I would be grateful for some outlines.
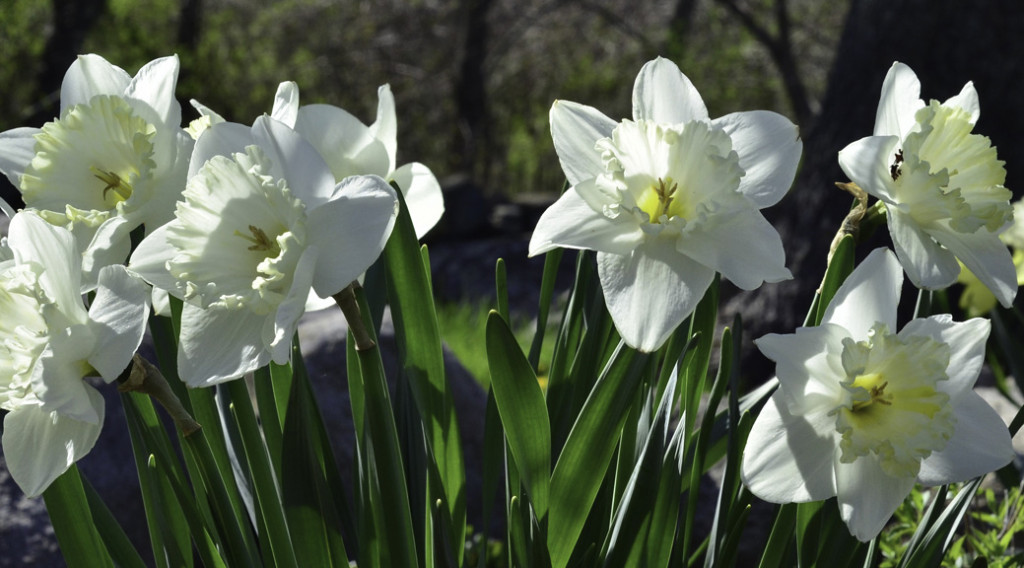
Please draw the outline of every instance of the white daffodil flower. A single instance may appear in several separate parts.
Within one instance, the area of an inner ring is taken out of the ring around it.
[[[80,293],[81,259],[71,233],[48,223],[31,211],[24,211],[12,217],[8,242],[11,258],[0,262],[0,408],[10,411],[4,419],[2,445],[11,476],[29,497],[39,495],[73,463],[88,453],[99,435],[104,415],[104,400],[97,390],[84,381],[83,376],[98,375],[110,383],[125,369],[141,342],[149,310],[149,287],[127,273],[123,265],[103,267],[93,302],[86,310]]]
[[[655,351],[693,310],[718,272],[744,290],[790,278],[780,237],[759,211],[778,202],[792,184],[802,148],[795,125],[780,115],[764,111],[735,113],[711,120],[698,91],[673,62],[660,58],[645,64],[636,80],[633,95],[633,119],[617,123],[592,107],[557,100],[549,113],[554,145],[571,187],[541,216],[528,247],[531,257],[558,247],[597,250],[598,272],[607,305],[617,329],[627,344],[643,351]]]
[[[0,134],[0,169],[20,191],[27,207],[38,210],[45,220],[73,231],[82,254],[87,288],[94,283],[100,267],[124,262],[130,250],[129,232],[144,223],[149,231],[171,219],[174,205],[184,186],[192,140],[180,127],[181,109],[174,96],[179,66],[177,55],[153,60],[141,68],[134,78],[98,55],[81,55],[69,68],[62,84],[60,117],[39,128],[18,128]]]
[[[390,186],[378,176],[352,176],[338,183],[319,153],[294,130],[265,115],[249,127],[227,122],[215,124],[199,136],[192,158],[187,185],[174,219],[145,238],[133,254],[128,266],[150,283],[184,300],[178,358],[179,375],[191,386],[205,386],[239,377],[272,361],[286,364],[297,323],[309,302],[336,294],[362,274],[381,253],[396,218],[397,198]]]
[[[299,91],[295,82],[280,83],[275,99],[272,116],[295,129],[318,150],[339,182],[351,175],[375,175],[397,184],[404,197],[418,238],[422,238],[440,219],[444,211],[444,203],[440,184],[429,168],[418,162],[398,166],[396,161],[397,147],[397,121],[394,98],[389,85],[378,87],[378,104],[376,121],[368,126],[342,108],[324,104],[299,106]]]
[[[968,81],[959,94],[941,103],[933,100],[926,104],[920,98],[920,82],[909,66],[896,62],[890,69],[883,83],[873,135],[850,144],[839,153],[839,164],[851,180],[884,203],[889,228],[895,251],[911,281],[920,288],[939,289],[952,285],[960,271],[958,258],[992,291],[1004,306],[1011,306],[1017,290],[1016,272],[1009,252],[997,235],[1012,224],[1011,192],[1004,187],[1006,172],[988,138],[971,132],[980,114],[978,96],[972,83]]]
[[[990,321],[978,318],[955,323],[948,314],[915,319],[896,333],[896,313],[903,281],[901,265],[891,251],[874,250],[838,290],[818,327],[798,328],[794,334],[769,334],[754,342],[763,353],[776,362],[779,387],[758,416],[747,441],[742,462],[742,480],[760,498],[773,503],[809,502],[837,497],[841,516],[855,537],[865,542],[876,536],[916,482],[929,486],[966,480],[995,470],[1007,464],[1014,456],[1008,429],[996,412],[972,389],[984,361]]]

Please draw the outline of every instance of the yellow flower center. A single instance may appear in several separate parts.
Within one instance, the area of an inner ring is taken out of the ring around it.
[[[673,181],[671,177],[659,178],[656,182],[645,189],[637,200],[637,206],[648,215],[651,223],[660,223],[661,217],[681,216],[683,212],[683,205],[681,200],[676,199],[678,193],[678,184]]]
[[[610,207],[606,203],[596,204],[611,218],[624,213],[633,216],[644,230],[653,235],[669,230],[669,234],[680,234],[701,223],[711,215],[749,207],[746,198],[737,191],[744,171],[739,165],[738,155],[732,148],[732,141],[725,132],[699,120],[680,125],[666,125],[644,120],[636,121],[623,120],[613,131],[612,136],[598,141],[595,146],[602,154],[605,170],[595,181],[599,194],[612,196],[616,203]]]
[[[926,336],[902,337],[890,334],[884,324],[876,324],[866,341],[845,340],[842,360],[848,379],[842,383],[848,397],[834,411],[837,430],[840,434],[841,462],[850,463],[863,456],[876,455],[884,472],[895,477],[913,477],[917,475],[922,460],[945,447],[955,428],[955,417],[949,404],[949,396],[937,389],[938,381],[949,379],[946,372],[950,356],[949,346]]]
[[[20,186],[26,206],[60,215],[76,212],[72,221],[93,217],[106,212],[121,212],[136,200],[130,200],[141,184],[148,182],[152,176],[155,127],[136,114],[127,101],[118,96],[98,95],[87,103],[69,107],[61,119],[46,124],[36,136],[35,154],[22,177]]]

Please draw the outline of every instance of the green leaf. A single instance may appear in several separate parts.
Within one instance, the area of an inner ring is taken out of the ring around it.
[[[905,566],[912,568],[925,568],[938,565],[955,538],[955,532],[963,520],[975,494],[980,486],[983,478],[979,477],[964,485],[920,541],[920,545],[912,552],[908,549]]]
[[[70,468],[60,476],[42,493],[49,516],[63,556],[69,568],[113,567],[114,563],[95,524],[82,520],[91,518],[90,507],[77,466],[73,463]]]
[[[92,515],[92,519],[115,564],[122,567],[133,568],[145,568],[145,564],[135,547],[100,496],[85,477],[81,477],[82,482]]]
[[[533,369],[522,352],[514,335],[506,322],[498,312],[493,311],[488,316],[486,330],[486,344],[491,377],[491,387],[510,450],[525,484],[534,512],[540,520],[541,528],[547,524],[549,484],[551,473],[550,428],[545,400]]]
[[[402,371],[409,383],[419,413],[422,418],[432,474],[436,481],[429,484],[431,504],[440,498],[448,512],[441,517],[453,523],[444,530],[456,540],[449,544],[461,565],[464,548],[466,500],[464,463],[453,399],[445,374],[443,351],[425,251],[419,247],[407,206],[400,190],[396,189],[400,205],[398,217],[383,254],[386,271],[387,288],[395,330],[395,337]]]
[[[281,495],[267,449],[263,441],[247,387],[244,380],[238,379],[223,384],[231,398],[231,409],[237,422],[247,462],[252,476],[254,493],[267,530],[265,537],[270,546],[274,564],[285,567],[298,566],[285,513],[283,508]]]
[[[318,436],[320,414],[310,393],[305,389],[301,377],[290,381],[291,391],[282,434],[281,463],[281,483],[282,499],[296,557],[299,566],[346,566],[349,561],[341,536],[342,524],[336,505],[344,497],[333,492],[325,476]],[[293,359],[301,367],[301,353],[293,347]]]
[[[816,300],[817,306],[812,325],[819,325],[828,306],[838,289],[854,269],[854,255],[856,243],[852,235],[845,235],[839,242],[829,263]]]
[[[634,398],[634,394],[640,382],[641,370],[646,365],[647,357],[620,343],[587,399],[568,437],[559,457],[552,475],[550,491],[548,544],[552,565],[556,568],[562,568],[567,565],[615,450],[625,417]]]

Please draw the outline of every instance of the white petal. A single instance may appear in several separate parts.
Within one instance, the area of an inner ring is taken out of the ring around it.
[[[100,272],[99,283],[94,300],[89,309],[90,323],[96,338],[96,346],[88,361],[108,383],[116,379],[128,364],[141,343],[147,322],[151,292],[144,282],[130,275],[122,265],[106,266]]]
[[[352,175],[377,175],[384,178],[391,172],[387,146],[375,137],[374,132],[351,114],[339,108],[328,105],[306,105],[299,109],[295,129],[318,150],[338,181]]]
[[[311,288],[304,307],[304,312],[308,313],[334,307],[336,304],[335,300],[331,297],[326,298],[322,298],[315,293]]]
[[[204,131],[196,143],[192,153],[187,176],[189,180],[213,157],[218,155],[231,157],[235,153],[241,153],[245,151],[245,147],[256,144],[251,128],[240,124],[228,122],[215,123],[208,129]]]
[[[937,230],[932,232],[932,236],[967,267],[996,297],[1004,307],[1010,308],[1017,293],[1017,273],[1009,250],[996,235],[983,228],[971,234],[962,233],[950,230]]]
[[[860,457],[850,464],[840,463],[837,453],[835,466],[838,502],[841,516],[846,523],[852,535],[865,543],[879,534],[893,513],[909,494],[915,482],[914,478],[896,478],[888,476],[883,470],[873,455]]]
[[[764,355],[776,363],[776,371],[781,387],[775,396],[782,397],[787,406],[787,412],[799,415],[827,412],[835,408],[843,398],[843,390],[839,382],[846,379],[841,359],[842,343],[848,332],[840,326],[828,322],[819,326],[807,328],[800,327],[792,334],[769,334],[755,340],[755,344]]]
[[[92,424],[79,421],[43,410],[38,406],[21,406],[5,416],[2,443],[8,469],[12,477],[29,498],[39,495],[75,462],[86,455],[93,447],[100,433],[104,411],[104,400],[96,390],[89,387],[89,396],[100,417],[100,423]]]
[[[592,181],[588,181],[570,188],[542,214],[533,233],[529,246],[529,256],[535,256],[559,247],[574,249],[585,249],[616,254],[627,255],[641,244],[645,238],[643,232],[630,215],[621,215],[615,219],[610,219],[602,213],[594,210],[579,194],[579,190],[594,186]]]
[[[299,90],[297,84],[292,81],[287,81],[279,84],[275,97],[271,115],[272,118],[292,128],[295,127],[299,106]]]
[[[18,263],[37,263],[45,267],[39,281],[41,285],[51,299],[56,302],[64,312],[70,314],[72,309],[83,310],[80,287],[81,279],[81,258],[77,251],[75,240],[67,230],[53,226],[32,212],[21,211],[10,222],[8,243]]]
[[[949,314],[942,314],[924,318],[918,318],[908,323],[898,334],[902,337],[914,335],[930,337],[936,341],[948,345],[951,351],[949,363],[947,368],[948,380],[938,381],[937,388],[955,397],[973,388],[985,361],[985,350],[991,327],[989,320],[981,318],[974,318],[964,322],[954,322]]]
[[[756,209],[740,209],[732,214],[713,217],[706,223],[680,239],[677,244],[677,251],[720,273],[741,289],[750,290],[757,288],[764,282],[777,282],[793,278],[785,264],[785,254],[780,236],[774,228]]]
[[[84,231],[75,235],[78,248],[85,247],[81,252],[82,278],[82,291],[90,291],[95,288],[99,276],[99,272],[103,267],[115,264],[124,264],[131,250],[131,232],[136,227],[135,223],[126,217],[116,216],[105,220],[89,239],[82,238],[88,234]]]
[[[943,104],[942,106],[962,108],[970,114],[969,122],[973,125],[975,125],[980,116],[980,107],[979,98],[973,83],[969,81],[964,86],[959,94],[949,98]]]
[[[776,204],[785,196],[792,184],[802,152],[802,142],[799,137],[799,129],[784,116],[768,111],[734,112],[714,120],[713,124],[722,128],[732,138],[733,148],[738,153],[740,166],[746,173],[741,179],[739,191],[749,197],[761,208]]]
[[[1014,451],[1007,426],[992,407],[973,391],[967,391],[953,401],[953,409],[957,419],[956,429],[943,451],[935,452],[922,462],[918,479],[922,484],[930,486],[968,480],[999,469],[1014,459]]]
[[[383,144],[387,152],[388,160],[387,172],[391,172],[396,168],[397,142],[397,121],[395,100],[389,85],[385,84],[378,88],[378,105],[375,123],[369,126],[370,133]]]
[[[65,330],[54,331],[49,338],[49,342],[40,354],[32,373],[32,389],[42,403],[42,408],[48,411],[54,411],[76,420],[99,425],[102,419],[91,400],[89,395],[94,389],[83,380],[84,371],[83,367],[95,344],[91,329],[83,325],[75,325]]]
[[[299,320],[304,313],[306,303],[310,296],[313,279],[316,272],[315,266],[320,256],[321,251],[315,247],[310,246],[304,251],[296,266],[292,284],[285,299],[278,305],[273,323],[273,337],[264,337],[264,343],[269,346],[272,360],[279,364],[286,364],[290,361],[292,342]]]
[[[614,121],[593,107],[567,101],[556,100],[552,106],[549,115],[550,125],[553,143],[561,165],[570,185],[576,185],[586,180],[594,178],[605,169],[600,154],[594,146],[599,139],[610,137],[616,125]]]
[[[21,177],[29,164],[35,156],[35,135],[42,130],[38,128],[22,127],[0,133],[0,169],[15,188],[20,188]]]
[[[176,129],[180,127],[181,121],[181,108],[175,97],[175,91],[179,70],[179,61],[177,54],[153,60],[142,67],[127,87],[124,93],[127,98],[134,99],[145,103],[160,119],[159,123],[169,128]]]
[[[960,266],[952,252],[943,248],[927,233],[916,224],[910,216],[900,212],[891,206],[887,208],[888,225],[895,252],[908,276],[916,287],[928,289],[940,289],[951,285],[956,279],[960,271]]]
[[[61,86],[61,117],[69,107],[89,102],[95,95],[109,95],[122,96],[127,88],[131,81],[131,76],[122,69],[111,64],[101,56],[92,54],[78,56],[66,72]]]
[[[155,287],[165,290],[179,298],[181,293],[178,288],[178,280],[170,274],[167,268],[167,262],[177,254],[177,250],[167,242],[167,235],[168,225],[164,225],[152,232],[141,241],[130,258],[129,269],[135,273]]]
[[[240,377],[265,365],[270,361],[270,353],[263,344],[262,333],[266,316],[257,315],[246,309],[229,310],[220,308],[205,309],[186,303],[183,307],[179,342],[178,365],[180,378],[190,387],[205,387]]]
[[[837,447],[834,433],[836,420],[822,412],[806,416],[793,416],[787,409],[785,403],[779,400],[781,392],[776,392],[759,413],[751,430],[743,454],[741,474],[744,483],[750,491],[763,500],[774,503],[797,503],[828,499],[836,495],[833,462]]]
[[[380,255],[394,225],[397,208],[397,197],[391,187],[381,178],[374,176],[351,176],[338,184],[336,198],[309,213],[308,227],[309,233],[309,246],[318,248],[321,252],[318,258],[312,284],[318,296],[325,297],[337,293],[364,272]]]
[[[840,167],[850,180],[854,182],[871,195],[890,204],[897,202],[890,190],[892,179],[889,168],[899,144],[899,139],[894,136],[873,136],[861,139],[846,146],[838,155]]]
[[[880,248],[874,250],[854,270],[840,287],[823,315],[822,323],[834,323],[848,330],[852,338],[858,341],[866,339],[869,330],[877,323],[884,323],[889,327],[890,333],[896,329],[896,313],[900,298],[903,281],[902,269],[896,257],[887,249]]]
[[[328,200],[337,182],[320,153],[296,131],[282,123],[267,116],[262,116],[253,124],[253,134],[258,144],[266,153],[271,162],[271,175],[278,179],[285,179],[296,197],[303,201],[308,208],[315,208]]]
[[[174,164],[169,164],[168,168],[160,177],[160,183],[155,188],[152,196],[146,207],[146,214],[142,221],[146,226],[147,233],[172,220],[175,213],[175,203],[182,199],[182,193],[186,185],[191,156],[196,142],[184,130],[177,130],[175,138],[176,151]]]
[[[194,99],[190,99],[190,104],[201,116],[210,117],[210,125],[221,123],[226,121],[220,114]]]
[[[422,164],[413,162],[402,166],[392,173],[391,179],[396,182],[402,192],[416,231],[417,238],[422,238],[429,230],[435,226],[442,216],[445,210],[444,200],[441,187],[437,179],[428,167]]]
[[[902,140],[916,123],[915,115],[917,110],[925,105],[920,98],[920,82],[915,73],[906,64],[895,62],[891,67],[884,79],[877,111],[873,135],[878,136],[897,136]]]
[[[714,278],[714,271],[676,252],[673,243],[666,240],[658,239],[649,241],[628,255],[622,255],[599,252],[597,258],[599,275],[607,306],[617,329],[626,343],[641,351],[652,352],[660,348],[672,333],[695,308]]]
[[[696,120],[707,120],[709,116],[705,105],[699,93],[692,83],[679,69],[676,64],[659,56],[643,66],[635,81],[632,100],[634,119],[639,120],[643,119],[665,124],[675,125]]]

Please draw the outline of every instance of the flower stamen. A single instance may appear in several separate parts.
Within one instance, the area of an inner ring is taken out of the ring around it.
[[[246,248],[251,251],[267,251],[269,256],[277,257],[280,253],[280,247],[276,241],[269,238],[264,230],[254,225],[249,225],[248,228],[252,235],[251,237],[244,234],[237,230],[234,233],[235,235],[255,244]]]
[[[116,195],[115,202],[125,201],[132,195],[132,187],[127,183],[117,174],[111,171],[104,171],[99,169],[94,166],[90,166],[90,170],[94,175],[98,179],[106,184],[103,190],[103,198],[106,199],[109,191],[113,190]]]

